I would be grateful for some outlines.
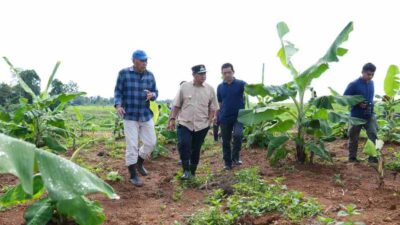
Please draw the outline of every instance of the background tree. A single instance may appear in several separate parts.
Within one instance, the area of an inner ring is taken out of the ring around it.
[[[77,83],[71,80],[66,84],[64,86],[64,91],[67,93],[75,93],[79,92],[79,87]]]
[[[0,86],[0,104],[1,106],[5,106],[9,104],[10,104],[11,98],[13,94],[13,92],[12,87],[5,83],[1,83]]]
[[[60,94],[65,92],[64,89],[65,89],[65,85],[59,80],[58,79],[54,79],[51,84],[51,91],[49,93],[50,96],[52,96]]]

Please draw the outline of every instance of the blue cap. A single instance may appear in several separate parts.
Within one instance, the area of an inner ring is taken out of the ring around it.
[[[132,55],[132,59],[144,60],[148,59],[148,57],[146,53],[142,50],[137,50],[135,51],[134,51]]]

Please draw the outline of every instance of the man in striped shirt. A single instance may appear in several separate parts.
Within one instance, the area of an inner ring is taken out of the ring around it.
[[[114,92],[114,101],[117,112],[124,120],[124,132],[127,145],[125,157],[126,162],[130,175],[130,182],[136,186],[142,186],[143,183],[138,176],[137,171],[144,177],[148,174],[143,165],[145,159],[149,157],[156,144],[156,136],[154,128],[154,124],[152,120],[153,114],[150,108],[150,101],[156,99],[158,95],[155,79],[153,73],[147,70],[147,55],[143,50],[138,50],[133,53],[132,58],[133,66],[120,70]],[[143,144],[139,149],[139,137]]]

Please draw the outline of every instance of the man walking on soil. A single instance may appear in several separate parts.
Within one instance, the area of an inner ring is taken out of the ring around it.
[[[377,68],[372,63],[368,63],[363,66],[362,71],[362,76],[350,83],[345,90],[344,95],[359,95],[363,96],[365,100],[358,104],[351,107],[351,116],[353,117],[360,118],[366,120],[366,123],[362,125],[350,125],[349,132],[349,141],[348,145],[349,151],[349,162],[360,162],[357,158],[358,141],[361,129],[364,128],[366,131],[368,137],[371,141],[375,143],[377,138],[377,127],[376,118],[374,112],[373,113],[374,107],[373,99],[374,97],[374,84],[372,79]],[[377,157],[369,157],[368,160],[371,163],[377,163]]]
[[[221,127],[223,151],[223,157],[225,164],[224,169],[231,170],[233,165],[241,165],[240,154],[243,132],[243,124],[237,121],[239,110],[245,108],[244,97],[244,88],[246,84],[245,82],[234,77],[234,69],[232,63],[226,63],[222,65],[221,70],[223,77],[223,82],[217,87],[217,96],[220,107],[220,111],[218,111],[216,119],[218,119]],[[233,137],[233,146],[231,145],[232,135]]]
[[[192,67],[193,81],[183,83],[180,87],[178,92],[173,102],[173,109],[170,116],[169,116],[168,129],[172,130],[175,129],[175,119],[178,123],[177,129],[178,139],[178,146],[182,162],[183,174],[181,179],[186,180],[195,175],[199,161],[200,155],[200,150],[215,115],[215,111],[218,109],[218,105],[215,92],[213,88],[209,84],[205,83],[206,77],[206,69],[204,65],[197,65]]]
[[[148,56],[143,50],[138,50],[133,53],[132,58],[133,66],[123,69],[119,73],[114,94],[115,107],[119,116],[124,119],[124,129],[126,142],[127,144],[125,158],[130,175],[130,182],[136,186],[142,186],[143,183],[138,176],[137,171],[144,177],[148,174],[143,165],[145,159],[148,159],[156,144],[156,137],[153,120],[152,120],[153,114],[150,109],[150,100],[155,100],[158,95],[154,74],[146,69]],[[139,149],[139,138],[143,144]]]

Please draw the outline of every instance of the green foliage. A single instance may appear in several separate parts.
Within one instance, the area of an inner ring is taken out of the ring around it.
[[[121,138],[124,137],[124,128],[123,119],[115,112],[110,112],[114,120],[113,134],[116,140]]]
[[[257,125],[246,125],[244,128],[243,134],[244,138],[246,141],[246,147],[248,148],[252,146],[257,146],[263,148],[269,147],[268,146],[269,141],[267,132],[263,132],[268,126],[269,128],[269,123],[265,122],[264,122]]]
[[[93,225],[102,223],[105,217],[100,206],[84,197],[87,194],[99,192],[105,194],[108,198],[119,199],[110,186],[91,173],[70,161],[51,153],[37,148],[32,144],[1,134],[0,135],[0,173],[10,173],[19,178],[20,183],[16,187],[9,190],[0,197],[0,206],[9,206],[40,198],[45,192],[47,196],[29,207],[24,216],[28,224],[46,224],[53,216],[53,212],[68,217],[73,218],[78,224]]]
[[[390,65],[387,72],[384,83],[384,89],[386,96],[381,96],[377,95],[376,97],[383,99],[377,105],[380,113],[378,115],[379,132],[378,134],[381,139],[385,141],[391,141],[400,142],[400,119],[398,107],[400,106],[400,99],[394,99],[400,89],[400,76],[399,78],[400,71],[396,65]]]
[[[118,171],[111,171],[107,174],[106,179],[107,180],[115,182],[122,181],[124,180],[123,176],[120,175]]]
[[[320,212],[320,206],[312,199],[305,199],[302,193],[294,191],[288,191],[285,186],[278,183],[272,184],[268,184],[259,177],[257,168],[251,168],[238,171],[235,176],[237,183],[233,185],[234,193],[228,197],[224,196],[222,189],[217,189],[212,196],[209,197],[207,201],[211,206],[196,213],[188,220],[188,224],[208,224],[227,225],[234,224],[241,217],[245,215],[259,216],[268,212],[280,212],[288,218],[294,221],[298,221],[305,217],[312,217]]]
[[[247,85],[245,91],[252,96],[256,96],[259,100],[259,104],[253,109],[241,110],[239,113],[239,121],[247,125],[264,124],[260,127],[264,127],[265,122],[275,126],[263,130],[268,133],[268,140],[273,140],[278,137],[283,140],[282,135],[288,137],[296,143],[297,158],[299,162],[311,161],[313,158],[307,159],[307,152],[312,152],[319,156],[325,160],[332,161],[330,155],[325,148],[323,142],[334,139],[332,129],[327,121],[336,119],[355,121],[346,114],[332,114],[334,103],[345,105],[351,105],[362,101],[361,96],[323,96],[316,99],[316,93],[310,86],[313,80],[320,77],[329,67],[329,63],[339,61],[339,58],[347,53],[347,49],[340,47],[348,38],[349,34],[353,29],[352,21],[342,30],[323,57],[303,72],[299,72],[294,66],[291,59],[298,50],[291,42],[284,40],[285,35],[289,32],[289,28],[284,22],[280,22],[277,26],[278,35],[281,42],[281,47],[278,52],[278,56],[283,66],[290,70],[293,77],[292,81],[279,86],[274,85],[266,86],[259,84]],[[279,102],[287,99],[291,99],[295,106],[294,111],[284,107],[276,107],[266,106],[271,102]],[[268,157],[280,158],[284,156],[282,147],[275,145],[268,148]],[[313,97],[307,105],[305,102],[304,97],[306,90],[311,90]],[[294,125],[297,132],[293,135],[288,132]],[[286,114],[290,114],[290,120],[281,117]],[[306,143],[305,138],[306,134],[311,138]],[[284,145],[286,141],[279,141],[279,145]]]
[[[60,63],[57,62],[47,84],[46,89],[38,95],[35,90],[32,90],[22,77],[22,72],[14,67],[8,59],[4,57],[4,59],[10,67],[11,72],[15,74],[18,79],[19,83],[25,92],[29,94],[32,100],[31,103],[27,98],[21,97],[19,100],[19,107],[15,109],[15,111],[9,113],[5,112],[1,112],[0,121],[0,130],[1,132],[11,136],[20,138],[35,144],[37,148],[45,146],[56,152],[65,151],[66,147],[59,140],[71,135],[65,125],[65,120],[64,109],[67,103],[83,93],[79,93],[67,94],[63,93],[55,96],[49,96],[48,91],[50,85],[54,77]]]
[[[317,219],[320,223],[317,224],[332,225],[365,225],[365,223],[361,222],[355,222],[350,219],[343,221],[338,221],[334,219],[328,217],[318,216],[318,219]],[[341,209],[337,214],[337,216],[341,218],[346,217],[350,217],[361,214],[360,213],[360,210],[358,210],[355,204],[351,204],[345,205],[340,204]]]
[[[378,150],[376,148],[374,143],[369,139],[368,139],[365,144],[363,149],[363,153],[369,156],[373,157],[377,157],[378,155]]]
[[[50,221],[53,216],[53,206],[52,206],[49,198],[44,198],[34,203],[30,206],[27,209],[24,214],[24,217],[28,225],[33,225],[46,224]]]
[[[398,92],[400,88],[400,79],[398,75],[400,74],[399,68],[395,65],[390,65],[387,72],[384,82],[384,91],[386,95],[390,97],[394,97]]]
[[[395,152],[393,157],[386,163],[385,162],[385,167],[386,169],[394,171],[396,175],[399,171],[400,173],[400,152]]]
[[[0,206],[5,207],[11,206],[11,205],[27,203],[27,202],[38,199],[39,197],[43,195],[44,191],[44,186],[43,181],[40,176],[35,176],[33,182],[33,189],[32,194],[29,194],[25,192],[21,183],[10,189],[6,191],[6,193],[1,196],[0,197]]]
[[[81,111],[76,107],[72,107],[73,111],[75,112],[75,116],[74,116],[71,118],[73,122],[72,124],[74,124],[72,127],[72,128],[74,132],[78,137],[82,137],[83,136],[85,131],[94,131],[96,127],[96,125],[92,122],[94,118],[94,116],[92,115],[82,115]]]
[[[333,178],[333,180],[335,184],[340,186],[343,187],[345,186],[345,182],[344,181],[341,174],[335,174]]]
[[[376,167],[374,167],[377,173],[378,187],[380,188],[384,186],[384,171],[385,167],[384,162],[384,156],[381,151],[383,147],[384,143],[382,140],[377,139],[375,144],[370,140],[368,139],[364,146],[363,150],[364,154],[368,155],[370,157],[376,157],[378,160]]]
[[[360,213],[360,212],[357,208],[355,204],[350,204],[346,205],[340,205],[342,209],[338,212],[338,216],[341,217],[357,215],[361,214]]]
[[[183,180],[179,178],[183,175],[181,174],[183,174],[181,170],[177,172],[177,173],[174,178],[174,182],[178,184],[181,189],[194,188],[199,188],[199,187],[208,185],[213,179],[214,175],[211,170],[208,164],[206,164],[198,168],[197,175],[193,177],[192,175],[189,180]],[[198,175],[200,174],[205,174],[203,175]]]
[[[161,155],[166,156],[169,152],[169,151],[165,146],[166,144],[171,143],[175,143],[177,139],[177,135],[175,131],[170,131],[167,129],[168,123],[169,110],[166,104],[164,103],[159,103],[159,107],[156,103],[153,103],[157,106],[153,107],[154,113],[153,111],[154,116],[153,118],[155,121],[155,129],[157,137],[157,144],[151,155],[153,159],[156,158]],[[158,110],[158,106],[160,109]],[[156,108],[157,110],[154,109]]]

